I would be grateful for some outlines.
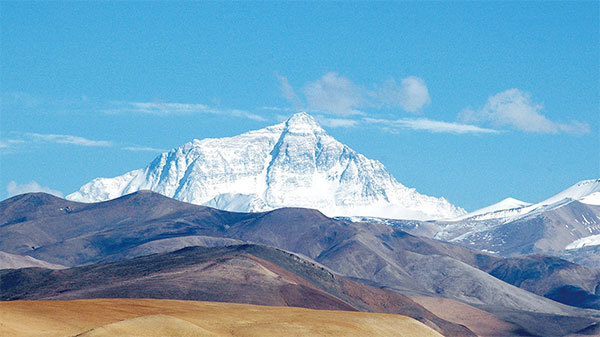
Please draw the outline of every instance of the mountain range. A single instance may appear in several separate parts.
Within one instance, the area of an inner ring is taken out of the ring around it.
[[[248,290],[248,297],[266,299],[261,293],[278,294],[274,299],[293,305],[307,306],[298,300],[303,296],[319,289],[313,296],[341,308],[342,302],[361,310],[384,310],[364,304],[356,289],[374,294],[381,290],[422,298],[441,298],[461,302],[472,310],[482,310],[512,327],[509,334],[562,335],[588,328],[600,320],[600,311],[597,311],[600,274],[598,270],[579,266],[557,258],[549,259],[544,256],[530,256],[509,260],[435,240],[411,235],[387,224],[346,221],[327,217],[315,209],[284,208],[266,212],[252,213],[229,212],[182,202],[148,191],[140,191],[116,199],[97,203],[78,203],[39,193],[16,196],[0,203],[0,251],[32,258],[72,268],[59,270],[30,268],[1,272],[2,288],[8,299],[79,298],[101,296],[152,297],[218,300],[225,292],[209,284],[226,284]],[[326,275],[317,279],[338,278],[344,285],[356,281],[375,288],[341,287],[339,283],[317,286],[314,280],[306,283],[282,274],[280,278],[264,270],[265,264],[251,257],[259,258],[298,275],[299,271],[261,251],[301,262],[311,270],[300,273],[305,280],[311,275]],[[262,281],[245,284],[239,280],[261,279],[267,275],[272,288],[261,288]],[[572,302],[572,294],[584,295],[585,301]],[[298,288],[292,284],[312,284],[311,289]],[[202,293],[201,289],[214,289],[214,293]],[[208,247],[201,249],[183,249],[192,246]],[[410,316],[422,320],[424,311],[419,315]],[[225,302],[233,299],[221,297]]]
[[[84,202],[104,201],[143,189],[147,189],[183,201],[232,211],[247,212],[265,211],[283,207],[301,207],[318,209],[329,216],[358,215],[413,219],[435,219],[456,217],[465,213],[463,209],[450,204],[447,200],[423,195],[399,183],[386,169],[382,163],[369,159],[329,136],[313,117],[305,113],[297,113],[282,123],[229,138],[195,140],[158,156],[145,168],[132,171],[114,178],[97,178],[86,184],[77,191],[68,195],[67,199]]]
[[[137,191],[147,189],[185,202],[238,212],[261,212],[284,207],[299,207],[317,209],[327,215],[362,221],[378,221],[396,225],[410,233],[455,243],[465,247],[508,257],[521,254],[544,253],[556,255],[594,267],[600,267],[600,259],[595,258],[596,248],[600,243],[600,179],[582,181],[547,199],[533,204],[509,197],[493,205],[469,213],[443,199],[422,195],[398,182],[380,162],[369,159],[329,136],[313,117],[305,113],[297,113],[282,123],[229,138],[195,140],[158,156],[145,168],[132,171],[116,178],[97,178],[66,197],[70,200],[84,202],[104,201]]]
[[[525,254],[551,254],[591,267],[600,268],[600,259],[598,255],[600,242],[600,201],[598,197],[600,189],[600,179],[581,181],[570,187],[543,201],[533,204],[509,198],[495,204],[450,220],[424,221],[387,219],[367,217],[343,217],[353,221],[366,221],[384,223],[414,234],[446,241],[472,249],[486,252],[505,257],[513,257]]]
[[[423,195],[397,181],[380,162],[367,158],[329,136],[309,114],[299,112],[280,124],[228,138],[196,140],[158,156],[148,166],[114,178],[96,178],[65,199],[42,193],[21,194],[0,202],[0,300],[63,300],[109,298],[146,298],[225,302],[335,310],[389,313],[410,316],[445,336],[538,336],[591,335],[600,333],[600,179],[584,180],[541,202],[530,203],[511,198],[469,213],[441,198]]]

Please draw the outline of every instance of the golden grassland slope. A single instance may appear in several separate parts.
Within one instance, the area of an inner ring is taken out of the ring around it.
[[[308,309],[194,301],[143,299],[93,299],[89,300],[59,301],[14,301],[0,302],[0,336],[86,336],[90,337],[109,336],[137,336],[141,337],[170,336],[351,336],[442,336],[436,331],[413,319],[402,315]]]

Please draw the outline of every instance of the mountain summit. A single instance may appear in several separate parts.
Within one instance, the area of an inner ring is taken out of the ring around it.
[[[78,191],[67,196],[69,200],[89,202],[108,200],[143,189],[148,189],[182,201],[233,211],[264,211],[282,207],[298,207],[315,208],[331,216],[352,216],[356,215],[412,219],[435,219],[456,217],[465,214],[464,210],[452,205],[443,198],[437,198],[423,195],[399,183],[379,161],[369,159],[329,136],[313,117],[305,113],[297,113],[282,123],[228,138],[194,140],[182,146],[161,154],[145,168],[132,171],[114,178],[98,178],[81,187]]]

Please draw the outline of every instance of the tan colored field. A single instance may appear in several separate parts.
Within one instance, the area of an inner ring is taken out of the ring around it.
[[[312,310],[299,308],[259,306],[240,304],[171,300],[136,299],[95,299],[91,300],[59,301],[24,301],[0,302],[0,336],[148,336],[330,336],[442,336],[429,327],[409,317],[398,315],[340,311]]]
[[[518,326],[508,323],[489,313],[479,309],[457,301],[436,297],[424,297],[416,296],[411,298],[439,317],[452,322],[464,325],[479,336],[511,336],[515,334],[512,332],[519,328]]]

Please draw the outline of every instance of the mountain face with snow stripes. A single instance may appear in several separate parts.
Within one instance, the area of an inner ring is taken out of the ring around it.
[[[440,224],[439,231],[434,234],[435,238],[451,242],[471,248],[497,253],[502,256],[514,256],[522,254],[539,253],[558,255],[576,261],[568,256],[575,255],[579,258],[585,258],[587,254],[597,254],[587,248],[600,245],[600,178],[581,181],[547,199],[537,203],[531,204],[510,198],[498,203]],[[596,262],[589,259],[590,262],[585,264],[592,267],[599,267]],[[578,253],[566,251],[582,250]]]
[[[453,218],[465,214],[464,210],[451,204],[445,199],[423,195],[399,183],[386,169],[382,163],[369,159],[334,139],[307,113],[297,113],[282,123],[228,138],[195,140],[158,156],[145,168],[132,171],[114,178],[98,178],[81,187],[78,191],[67,196],[69,200],[87,202],[104,201],[140,190],[147,189],[182,201],[231,211],[256,212],[285,207],[301,207],[317,209],[330,216],[369,216],[412,219],[432,219]]]
[[[469,220],[487,220],[498,219],[503,222],[513,221],[520,218],[537,214],[554,209],[558,208],[573,201],[578,201],[584,204],[593,205],[600,205],[600,179],[582,180],[581,181],[549,198],[537,203],[532,204],[511,198],[507,198],[500,202],[495,204],[458,217],[452,220],[456,221],[468,219]]]

